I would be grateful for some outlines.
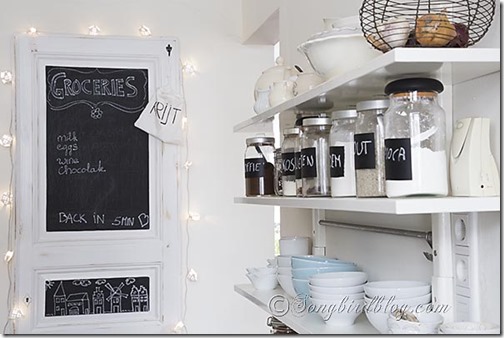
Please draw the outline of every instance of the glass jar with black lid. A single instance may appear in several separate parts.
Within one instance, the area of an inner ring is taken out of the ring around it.
[[[247,147],[245,153],[244,165],[245,177],[245,192],[246,196],[252,196],[275,195],[274,184],[274,174],[275,170],[274,159],[274,154],[275,150],[274,145],[275,139],[272,137],[258,136],[246,139],[246,143]]]

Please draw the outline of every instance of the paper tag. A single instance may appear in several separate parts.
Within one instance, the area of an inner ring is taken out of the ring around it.
[[[137,121],[135,122],[135,126],[145,131],[165,143],[179,144],[183,141],[182,125],[183,117],[185,114],[185,103],[183,97],[171,91],[165,86],[157,90],[156,96],[150,99],[148,104],[141,114]]]

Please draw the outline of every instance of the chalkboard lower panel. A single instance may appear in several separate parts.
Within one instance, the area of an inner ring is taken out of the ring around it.
[[[47,191],[46,228],[48,232],[63,231],[130,230],[145,230],[150,228],[149,201],[149,141],[148,134],[135,127],[134,123],[148,102],[148,71],[144,69],[120,69],[46,66],[46,147]]]

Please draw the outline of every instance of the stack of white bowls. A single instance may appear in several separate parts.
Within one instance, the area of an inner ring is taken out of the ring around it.
[[[280,255],[276,257],[277,267],[278,265],[277,272],[277,278],[278,282],[282,288],[288,295],[292,297],[296,297],[296,292],[293,285],[292,274],[291,259],[291,255]]]
[[[288,236],[280,237],[279,244],[280,255],[288,256],[299,255],[308,255],[310,252],[310,240],[308,237]]]
[[[407,310],[414,314],[425,311],[427,307],[431,302],[431,288],[430,284],[420,281],[375,281],[364,284],[365,298],[365,312],[369,321],[380,333],[384,334],[389,333],[387,321],[390,313],[397,309]]]
[[[260,290],[272,290],[278,285],[277,280],[277,267],[252,267],[246,269],[247,271],[246,277],[251,281],[255,289]]]
[[[352,271],[348,272],[343,272],[323,273],[312,276],[309,280],[309,288],[310,300],[313,311],[322,317],[326,324],[336,326],[349,326],[353,325],[357,317],[362,313],[364,306],[364,284],[367,280],[367,274],[359,271]]]
[[[292,262],[292,275],[294,287],[297,294],[307,296],[309,295],[309,278],[317,274],[333,272],[358,271],[358,268],[354,263],[350,262],[341,261],[337,259],[319,256],[304,255],[306,256],[292,256],[291,260]]]

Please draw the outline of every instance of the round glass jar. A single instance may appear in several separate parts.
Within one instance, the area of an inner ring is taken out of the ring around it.
[[[324,117],[318,118],[308,118],[303,120],[303,135],[301,141],[301,161],[302,189],[303,197],[322,196],[331,196],[330,181],[330,167],[329,144],[329,139],[332,122],[330,118]]]
[[[421,195],[447,196],[448,192],[448,180],[446,146],[446,132],[445,112],[438,103],[438,93],[442,92],[444,88],[442,83],[436,79],[426,78],[407,78],[390,82],[385,88],[385,93],[389,95],[391,105],[384,115],[386,190],[388,197],[399,197]]]
[[[274,174],[275,170],[274,161],[274,154],[275,150],[274,145],[274,138],[260,136],[262,137],[254,137],[246,139],[246,143],[247,147],[245,153],[244,165],[245,173],[245,192],[246,196],[254,196],[273,195],[275,194],[274,185]]]
[[[300,142],[299,138],[300,128],[288,128],[283,131],[284,139],[282,143],[282,180],[283,196],[297,196],[296,170],[297,166],[297,161],[296,154],[300,154]],[[301,174],[299,170],[299,175]]]
[[[355,145],[354,151],[356,186],[356,197],[379,197],[386,196],[385,185],[385,167],[384,162],[385,158],[384,149],[384,137],[383,114],[387,109],[389,105],[389,100],[385,99],[375,100],[357,102],[356,109],[358,113],[355,125],[354,143]]]
[[[330,161],[331,167],[330,171],[331,181],[331,196],[335,197],[356,196],[356,190],[354,156],[354,144],[355,122],[357,115],[357,111],[353,109],[334,111],[332,114],[333,121],[330,136]]]

